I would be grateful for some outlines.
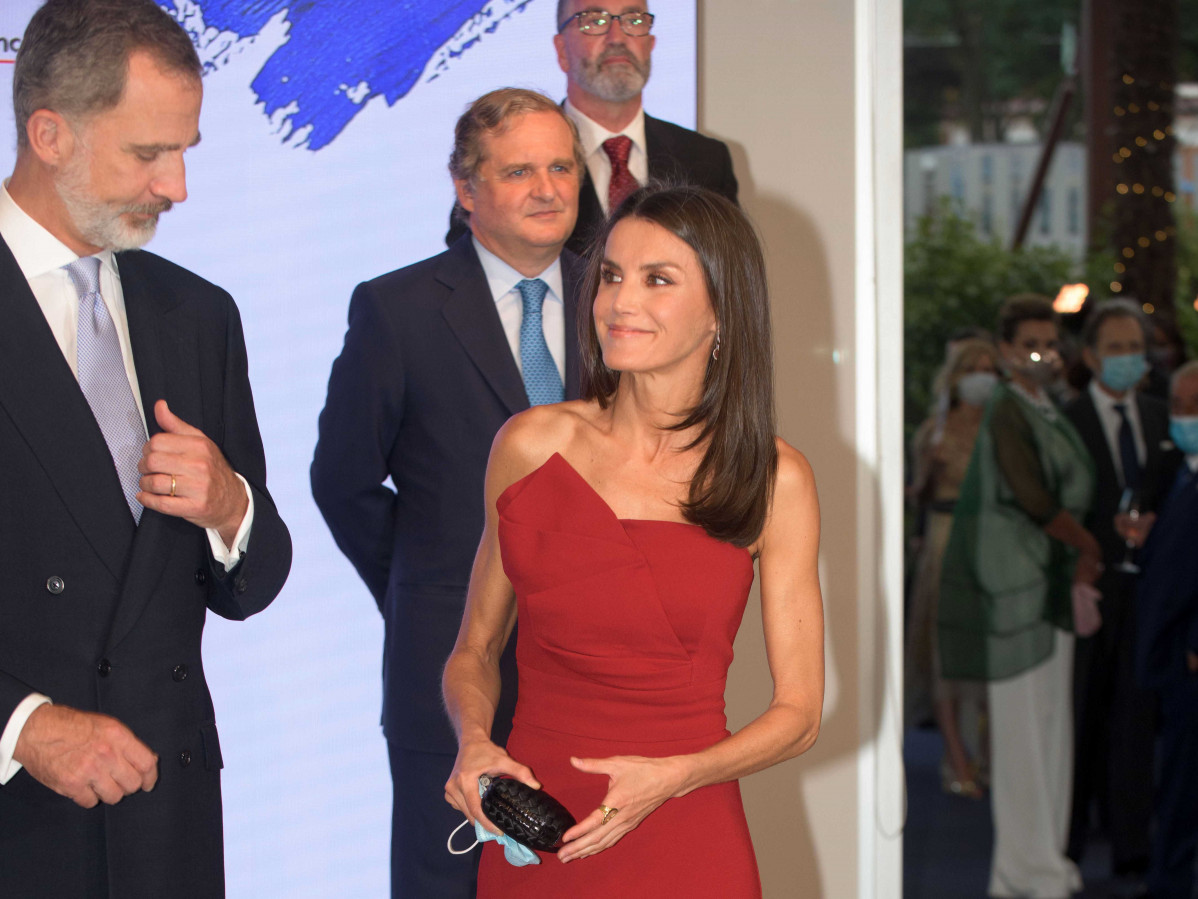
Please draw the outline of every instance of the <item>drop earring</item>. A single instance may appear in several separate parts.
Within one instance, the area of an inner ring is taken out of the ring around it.
[[[711,356],[712,361],[717,361],[719,357],[720,347],[721,344],[720,339],[720,333],[718,329],[717,330]]]

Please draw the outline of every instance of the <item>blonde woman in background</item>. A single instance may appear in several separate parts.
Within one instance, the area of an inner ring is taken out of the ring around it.
[[[952,511],[971,456],[986,401],[998,381],[998,349],[990,341],[972,338],[951,343],[947,360],[935,379],[936,411],[919,427],[914,439],[914,489],[927,511],[924,538],[915,562],[906,651],[907,708],[909,721],[925,718],[929,704],[944,740],[945,751],[941,766],[942,785],[946,792],[972,799],[981,799],[983,792],[977,758],[984,753],[985,684],[980,682],[944,680],[939,674],[936,625],[942,562],[952,523]]]

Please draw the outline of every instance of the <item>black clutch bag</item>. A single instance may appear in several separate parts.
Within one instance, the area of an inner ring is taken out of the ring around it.
[[[530,848],[547,852],[555,852],[562,835],[577,822],[562,804],[549,794],[512,778],[493,778],[483,775],[478,781],[484,791],[481,798],[482,809],[487,818],[509,837]]]

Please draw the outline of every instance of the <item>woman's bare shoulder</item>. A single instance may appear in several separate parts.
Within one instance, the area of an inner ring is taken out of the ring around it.
[[[583,429],[591,426],[597,407],[596,403],[577,400],[554,404],[537,406],[516,414],[506,422],[496,435],[491,452],[491,467],[509,484],[540,468],[553,454],[565,452]]]
[[[775,488],[775,497],[779,494],[797,498],[815,493],[815,478],[813,470],[805,455],[780,437],[775,437],[778,456],[778,461]]]

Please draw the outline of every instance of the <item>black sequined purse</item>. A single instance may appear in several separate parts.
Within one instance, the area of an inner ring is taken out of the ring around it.
[[[561,803],[550,795],[513,778],[492,778],[484,774],[478,781],[484,790],[481,800],[482,809],[487,818],[509,837],[532,849],[554,853],[563,834],[577,822]]]

